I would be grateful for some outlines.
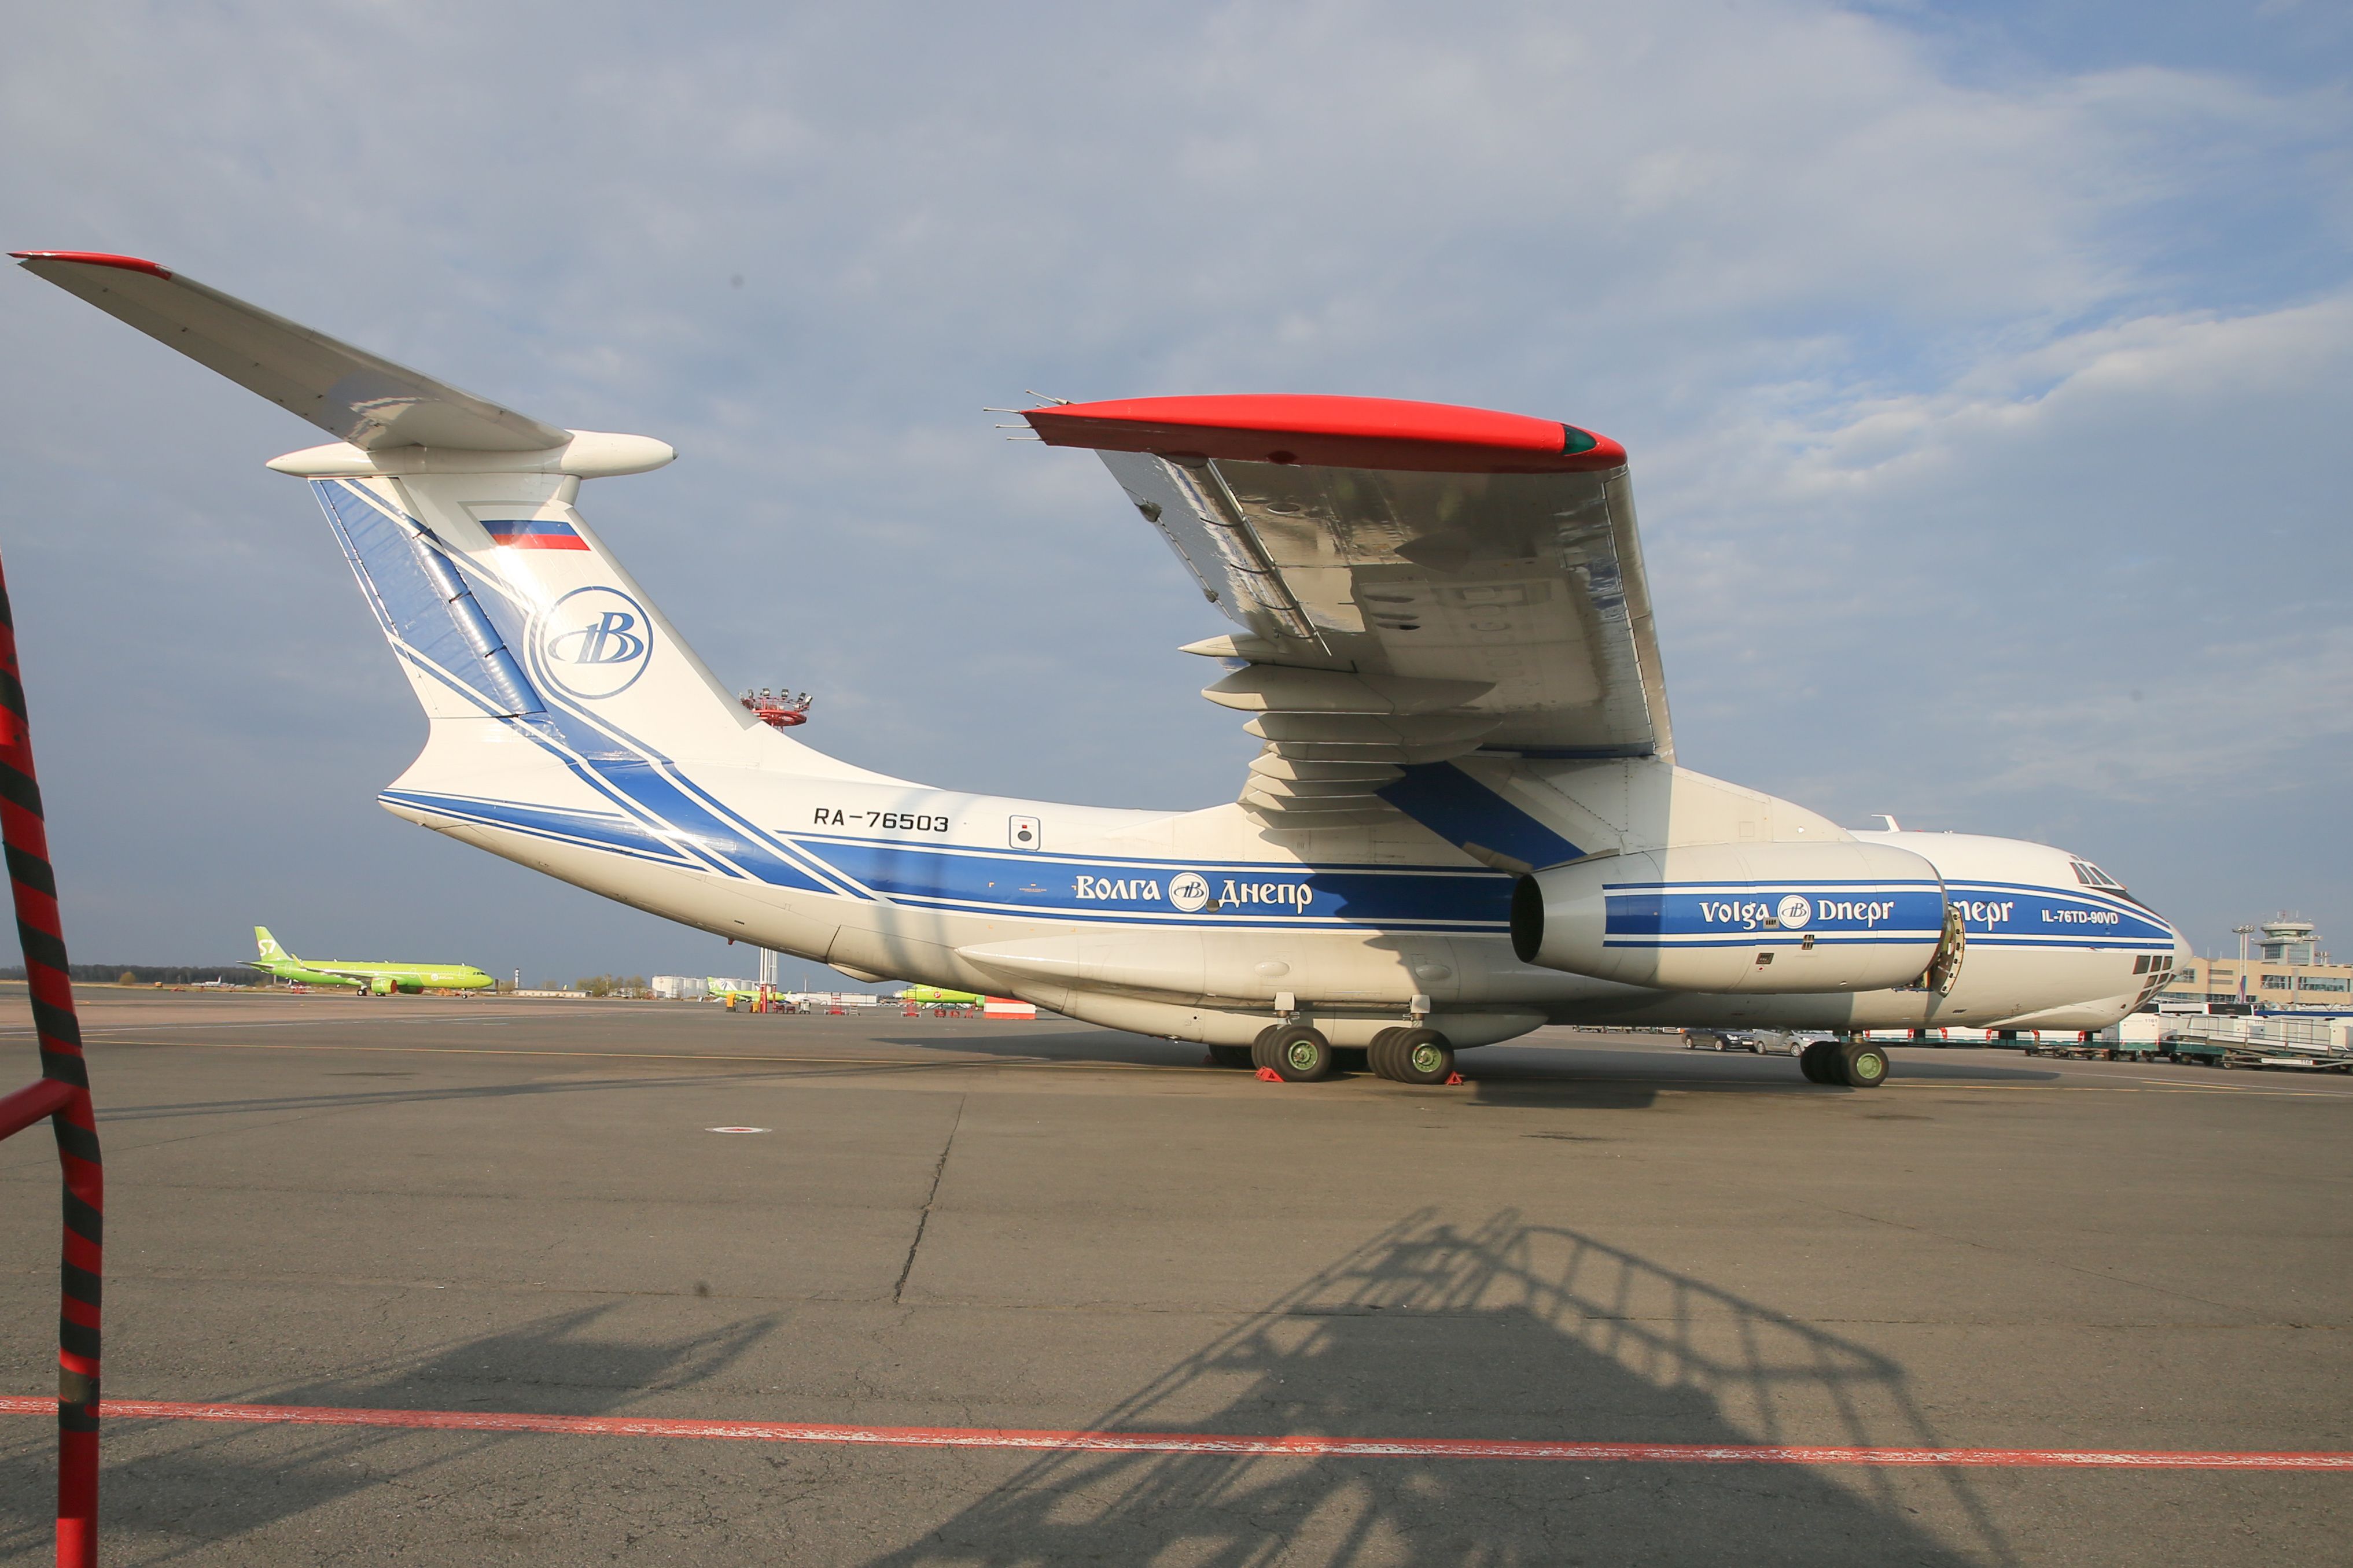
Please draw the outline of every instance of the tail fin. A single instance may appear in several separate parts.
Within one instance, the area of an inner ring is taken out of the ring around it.
[[[254,930],[259,950],[258,956],[264,960],[281,960],[290,963],[300,963],[299,959],[282,948],[266,927],[257,926]]]
[[[523,724],[582,756],[712,757],[742,762],[765,727],[733,700],[599,541],[573,505],[580,480],[570,474],[491,473],[322,477],[312,487],[427,714],[438,721],[493,720]],[[767,738],[799,756],[806,749],[772,733]]]
[[[877,779],[767,728],[728,694],[591,531],[574,506],[581,479],[642,471],[670,461],[671,448],[647,437],[570,431],[520,415],[135,258],[75,252],[15,253],[27,268],[325,429],[339,441],[274,459],[271,468],[311,479],[370,604],[435,728],[479,720],[512,727],[579,763],[654,764],[696,756],[823,776]]]

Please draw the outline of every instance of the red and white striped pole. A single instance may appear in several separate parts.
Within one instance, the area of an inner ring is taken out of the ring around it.
[[[8,1137],[47,1116],[53,1129],[64,1177],[58,1411],[59,1458],[56,1561],[60,1568],[96,1568],[103,1188],[100,1154],[32,752],[5,574],[0,571],[0,824],[42,1066],[41,1079],[0,1100],[0,1138]]]

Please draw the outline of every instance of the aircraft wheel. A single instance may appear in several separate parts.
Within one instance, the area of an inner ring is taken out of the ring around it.
[[[1398,1073],[1391,1058],[1391,1048],[1395,1040],[1409,1031],[1405,1026],[1392,1026],[1377,1032],[1365,1051],[1368,1069],[1380,1078],[1396,1080]]]
[[[1254,1067],[1253,1047],[1245,1046],[1210,1045],[1208,1048],[1209,1056],[1217,1067],[1247,1070]]]
[[[1799,1054],[1799,1064],[1802,1074],[1808,1081],[1825,1084],[1838,1081],[1834,1075],[1837,1069],[1834,1058],[1837,1047],[1834,1042],[1818,1040],[1807,1044]]]
[[[1874,1088],[1884,1082],[1888,1075],[1890,1063],[1882,1047],[1867,1041],[1851,1041],[1838,1047],[1837,1065],[1839,1076],[1836,1080],[1856,1089]]]
[[[1391,1040],[1388,1056],[1393,1070],[1387,1076],[1408,1084],[1443,1084],[1455,1069],[1454,1049],[1442,1033],[1426,1028],[1409,1029]]]
[[[1261,1035],[1251,1049],[1257,1065],[1271,1069],[1288,1082],[1316,1082],[1331,1078],[1336,1067],[1334,1048],[1324,1035],[1309,1025],[1282,1026]]]

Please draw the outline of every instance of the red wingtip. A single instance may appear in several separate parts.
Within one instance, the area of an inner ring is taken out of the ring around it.
[[[1354,396],[1272,395],[1158,397],[1049,406],[1022,411],[1024,417],[1047,444],[1314,466],[1466,473],[1600,472],[1625,466],[1628,455],[1618,442],[1559,422],[1461,406]]]
[[[169,270],[153,262],[142,258],[108,253],[71,251],[25,251],[9,253],[12,258],[22,260],[46,259],[113,268],[143,273],[167,280],[174,276]]]

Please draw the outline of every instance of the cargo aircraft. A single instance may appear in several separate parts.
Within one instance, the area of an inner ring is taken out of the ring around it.
[[[1345,1051],[1401,1083],[1445,1081],[1459,1052],[1559,1023],[1833,1031],[1799,1059],[1808,1079],[1868,1088],[1888,1071],[1873,1028],[2099,1028],[2135,1010],[2188,952],[2177,931],[2105,873],[2064,850],[2001,837],[1845,828],[1800,805],[1678,766],[1623,447],[1557,420],[1419,403],[1321,395],[1178,396],[1034,407],[1022,416],[1049,447],[1092,449],[1231,628],[1187,646],[1219,670],[1205,692],[1263,744],[1232,802],[1177,814],[999,798],[913,783],[835,760],[749,710],[706,668],[575,507],[581,481],[659,468],[674,452],[649,437],[571,430],[505,409],[131,257],[29,251],[24,267],[317,426],[335,439],[269,461],[310,483],[431,724],[423,752],[378,798],[402,818],[641,910],[856,974],[1017,998],[1101,1026],[1207,1043],[1217,1061],[1303,1081],[1330,1077]]]
[[[278,980],[317,986],[353,987],[366,994],[418,994],[426,990],[475,991],[494,987],[494,977],[470,965],[335,960],[305,961],[283,949],[266,927],[254,927],[259,958],[249,965]]]

